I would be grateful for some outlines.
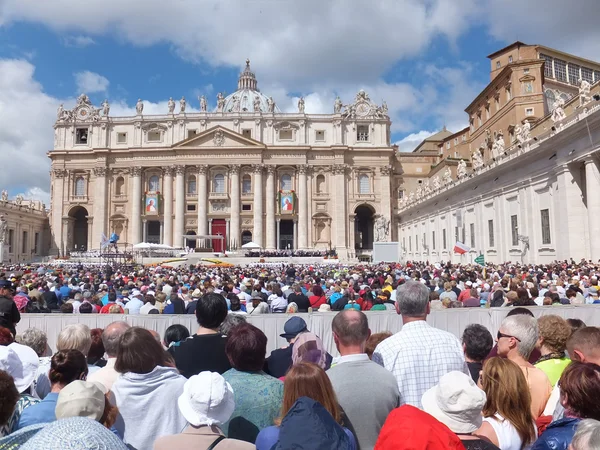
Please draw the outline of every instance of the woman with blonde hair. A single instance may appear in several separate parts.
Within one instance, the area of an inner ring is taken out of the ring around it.
[[[486,394],[486,402],[482,411],[483,417],[483,424],[475,434],[487,438],[502,450],[521,450],[530,446],[537,439],[534,419],[530,410],[531,398],[525,377],[519,366],[510,360],[498,357],[493,357],[486,361],[480,376],[479,386]]]

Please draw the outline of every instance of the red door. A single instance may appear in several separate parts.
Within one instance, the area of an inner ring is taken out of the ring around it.
[[[212,245],[214,252],[225,252],[225,243],[227,238],[226,233],[226,223],[225,219],[212,219],[211,235],[215,236],[219,235],[223,236],[224,240],[218,239],[212,239]]]

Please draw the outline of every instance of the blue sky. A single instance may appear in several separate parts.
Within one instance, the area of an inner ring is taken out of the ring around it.
[[[406,152],[422,139],[445,125],[454,132],[467,124],[464,108],[489,80],[489,65],[486,55],[516,40],[551,46],[599,61],[600,57],[600,33],[595,22],[600,15],[598,0],[578,0],[579,10],[556,0],[411,0],[303,0],[171,0],[90,0],[83,2],[72,0],[0,0],[0,152],[8,163],[8,171],[1,184],[13,195],[20,193],[49,200],[48,152],[52,146],[52,128],[58,103],[69,105],[83,89],[97,106],[108,97],[113,115],[131,113],[138,97],[144,99],[148,113],[165,111],[168,98],[187,97],[189,106],[198,108],[198,95],[205,94],[212,106],[217,92],[232,92],[245,59],[250,58],[262,91],[273,96],[282,110],[294,110],[299,95],[306,97],[306,113],[330,112],[336,95],[348,102],[359,89],[365,89],[374,101],[387,101],[393,123],[393,139]],[[561,27],[549,26],[560,21]]]

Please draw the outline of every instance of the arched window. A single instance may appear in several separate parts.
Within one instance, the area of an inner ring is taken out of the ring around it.
[[[252,232],[246,230],[242,232],[242,245],[244,245],[250,242],[252,242]]]
[[[190,175],[188,179],[187,188],[187,194],[190,195],[195,195],[197,191],[196,181],[196,177],[194,175]]]
[[[280,189],[286,191],[292,190],[292,180],[291,175],[287,174],[285,174],[281,176],[281,185]]]
[[[115,194],[118,195],[123,195],[124,193],[124,178],[122,177],[118,177],[115,183]]]
[[[149,192],[155,192],[159,191],[159,177],[156,175],[154,175],[149,178],[148,187]]]
[[[325,177],[323,174],[319,174],[316,179],[316,183],[317,193],[320,194],[324,193],[326,191],[325,186]]]
[[[252,186],[251,175],[247,174],[242,177],[242,194],[250,194],[252,191]]]
[[[213,179],[213,192],[218,193],[225,193],[225,179],[223,174],[216,174]]]
[[[74,188],[75,192],[75,196],[85,196],[85,178],[82,176],[80,176],[76,178]]]
[[[366,174],[360,174],[358,178],[359,190],[359,194],[369,194],[370,192],[369,180],[369,176]]]

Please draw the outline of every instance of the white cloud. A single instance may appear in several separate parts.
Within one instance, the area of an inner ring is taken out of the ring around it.
[[[411,133],[394,144],[399,146],[399,152],[411,152],[425,139],[438,132],[436,131],[432,131],[422,130],[415,133]]]
[[[2,155],[2,175],[1,179],[2,189],[6,188],[12,193],[30,191],[32,198],[34,193],[48,192],[49,186],[49,175],[50,161],[45,153],[53,148],[53,125],[56,118],[56,108],[61,101],[44,93],[42,87],[34,78],[35,67],[29,62],[24,60],[0,59],[0,155]]]
[[[75,36],[67,36],[63,38],[63,44],[67,47],[84,48],[97,43],[91,37],[83,35],[77,35]]]
[[[49,209],[50,205],[50,191],[46,190],[39,187],[32,187],[25,192],[20,194],[26,199],[41,200]]]
[[[89,71],[82,71],[74,74],[76,84],[78,93],[86,93],[88,94],[100,92],[106,92],[109,86],[109,80],[105,77],[99,74]]]
[[[254,68],[260,68],[262,79],[272,82],[277,81],[289,88],[314,90],[314,79],[325,85],[375,81],[398,61],[422,53],[436,37],[443,36],[453,41],[468,28],[477,9],[478,0],[375,0],[364,2],[305,0],[301,2],[261,0],[230,0],[224,3],[220,0],[182,0],[167,3],[162,0],[110,0],[81,2],[77,0],[57,0],[50,2],[35,0],[5,0],[0,15],[0,25],[16,21],[28,21],[41,23],[62,33],[101,35],[107,33],[139,46],[147,46],[162,42],[169,42],[182,58],[210,67],[229,66],[243,66],[245,59],[250,58]]]

